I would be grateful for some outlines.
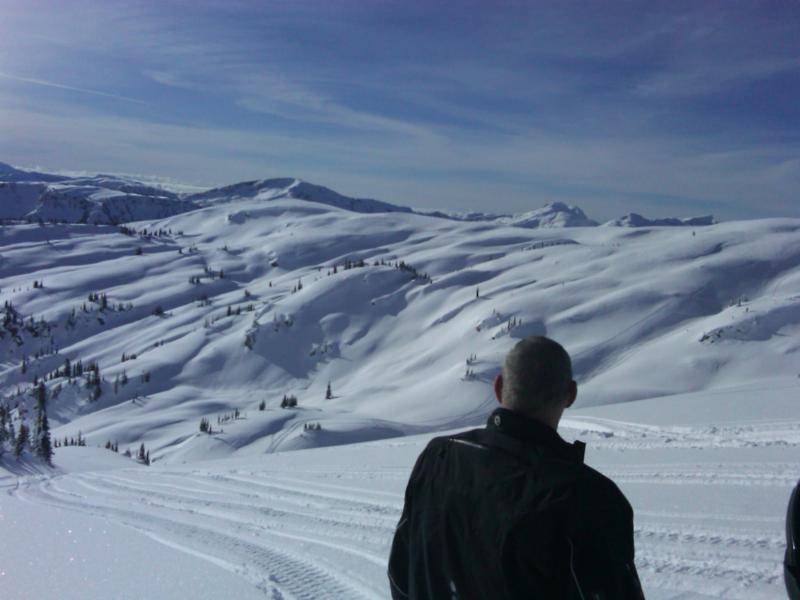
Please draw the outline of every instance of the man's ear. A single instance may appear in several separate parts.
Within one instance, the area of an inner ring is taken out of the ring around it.
[[[494,380],[493,386],[496,398],[498,403],[502,404],[502,396],[503,382],[502,373],[499,373]]]
[[[577,395],[577,384],[573,379],[569,385],[567,399],[566,408],[570,407],[575,402]]]

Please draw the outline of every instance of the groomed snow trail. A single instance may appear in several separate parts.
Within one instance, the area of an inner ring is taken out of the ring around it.
[[[291,452],[189,466],[68,473],[50,478],[25,477],[9,493],[25,501],[76,510],[139,530],[157,541],[233,572],[273,598],[387,598],[389,593],[385,574],[392,534],[402,508],[403,491],[411,464],[430,436],[414,436],[340,447]],[[800,469],[790,458],[797,448],[776,442],[795,431],[795,423],[764,423],[757,427],[759,441],[733,449],[719,431],[700,426],[684,430],[683,443],[664,442],[665,436],[676,435],[677,429],[586,417],[573,418],[561,433],[582,437],[589,442],[588,462],[614,479],[634,504],[637,564],[649,599],[708,598],[783,598],[782,568],[784,506]],[[580,429],[592,421],[603,429]]]

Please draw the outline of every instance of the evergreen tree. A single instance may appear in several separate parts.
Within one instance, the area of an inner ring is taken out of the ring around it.
[[[19,432],[15,441],[14,453],[17,458],[20,457],[25,447],[29,441],[29,430],[25,423],[22,423],[19,428]]]
[[[51,463],[53,453],[49,425],[49,421],[47,415],[47,391],[43,382],[40,382],[36,392],[37,405],[37,409],[34,438],[32,441],[33,448],[37,455],[44,459],[47,464]]]
[[[328,382],[326,391],[326,395],[325,398],[329,400],[329,399],[333,399],[333,395],[330,382]]]

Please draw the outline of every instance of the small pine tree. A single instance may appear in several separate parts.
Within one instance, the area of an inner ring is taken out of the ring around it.
[[[41,382],[37,390],[37,410],[36,429],[34,443],[34,448],[36,452],[47,464],[51,464],[53,453],[53,449],[51,439],[46,407],[47,399],[47,390]]]
[[[26,424],[22,423],[19,428],[19,432],[15,441],[14,453],[17,458],[21,456],[23,451],[28,444],[29,440],[29,430]]]
[[[328,382],[326,392],[325,398],[329,400],[329,399],[333,399],[333,395],[330,382]]]
[[[259,407],[259,411],[264,411],[266,406],[266,404],[265,400],[262,399],[259,404],[258,409]]]

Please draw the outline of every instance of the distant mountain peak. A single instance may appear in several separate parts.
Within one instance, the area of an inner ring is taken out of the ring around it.
[[[500,221],[512,226],[528,228],[590,227],[598,226],[597,222],[589,218],[579,207],[558,201],[554,201],[546,204],[540,208],[508,217],[502,217]]]
[[[672,226],[707,226],[715,224],[713,215],[708,215],[683,218],[677,218],[671,217],[663,218],[649,219],[637,213],[632,212],[620,218],[606,222],[603,226],[633,227]]]
[[[286,199],[296,199],[314,202],[362,213],[395,212],[413,213],[411,208],[396,205],[369,198],[356,198],[343,195],[329,188],[311,183],[295,178],[274,178],[242,182],[187,196],[185,199],[201,206],[206,206],[250,199],[258,199],[268,201]]]

